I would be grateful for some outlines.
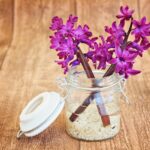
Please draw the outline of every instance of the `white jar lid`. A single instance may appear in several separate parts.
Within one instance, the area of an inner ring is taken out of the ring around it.
[[[34,136],[40,133],[45,130],[48,126],[52,124],[59,115],[61,112],[64,106],[64,100],[58,93],[54,92],[44,92],[33,98],[26,106],[23,110],[20,115],[20,130],[17,134],[17,138],[24,134],[25,136],[30,137]]]

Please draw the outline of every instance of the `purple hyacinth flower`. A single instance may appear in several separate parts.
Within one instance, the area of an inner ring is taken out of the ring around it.
[[[64,52],[68,55],[74,55],[74,54],[77,49],[76,44],[74,43],[72,38],[71,37],[67,37],[69,38],[65,40],[66,41],[62,43],[60,47],[61,52]]]
[[[83,26],[83,28],[80,24],[76,29],[74,29],[72,33],[73,33],[73,35],[75,38],[77,43],[81,43],[79,42],[84,43],[85,43],[89,45],[90,46],[91,46],[95,39],[91,39],[89,38],[93,35],[92,34],[89,30],[89,27],[86,25]]]
[[[120,14],[116,16],[117,18],[125,20],[129,20],[132,16],[132,15],[134,12],[135,11],[131,9],[130,10],[128,6],[121,6],[120,9]]]
[[[68,20],[67,21],[65,25],[63,25],[61,30],[60,31],[63,35],[67,35],[65,36],[71,35],[71,34],[73,30],[73,28],[78,19],[78,17],[70,15]]]
[[[67,25],[70,24],[72,25],[72,28],[77,21],[78,21],[78,17],[76,16],[70,15],[68,20],[67,21]]]
[[[140,44],[142,46],[144,50],[148,50],[150,47],[150,43],[148,39],[144,37],[143,37]]]
[[[69,65],[72,66],[79,65],[80,63],[80,61],[76,58],[76,54],[79,44],[82,43],[86,44],[88,47],[92,48],[97,38],[93,38],[88,26],[86,25],[83,26],[83,28],[80,24],[76,29],[74,26],[77,21],[78,18],[75,16],[70,15],[66,23],[67,24],[63,24],[62,19],[58,17],[54,17],[52,20],[52,23],[50,29],[54,31],[55,31],[53,35],[51,37],[50,35],[50,40],[51,44],[50,47],[58,52],[57,55],[61,60],[56,61],[64,70],[65,74],[68,71]],[[85,57],[87,57],[86,54]]]
[[[110,64],[114,64],[116,65],[115,70],[116,73],[119,73],[125,70],[131,66],[129,65],[134,63],[134,59],[138,56],[137,55],[136,53],[130,53],[129,51],[125,50],[121,50],[121,48],[119,47],[117,48],[116,48],[115,52],[116,56],[117,57],[110,60]]]
[[[124,26],[125,22],[125,20],[128,20],[132,18],[132,14],[134,13],[134,10],[128,8],[130,7],[126,6],[121,6],[120,9],[120,14],[116,16],[118,19],[121,19],[121,22],[120,23],[122,27]]]
[[[64,74],[66,74],[69,68],[68,66],[69,62],[73,59],[73,56],[68,56],[67,58],[63,60],[59,60],[55,61],[57,64],[61,65],[61,66],[64,70]]]
[[[58,30],[62,28],[63,24],[63,22],[62,18],[60,18],[56,16],[52,18],[52,23],[50,29],[54,31],[54,30]]]
[[[142,37],[150,36],[150,23],[146,23],[146,17],[143,17],[140,21],[134,20],[133,21],[133,26],[135,27],[132,32],[132,34],[134,34],[137,40],[138,39]]]
[[[129,48],[130,52],[134,52],[138,54],[137,55],[141,56],[141,58],[144,50],[144,49],[141,45],[136,42],[132,42],[128,45],[128,50]],[[135,50],[136,50],[136,51],[135,52]]]
[[[112,27],[105,26],[105,31],[111,35],[109,37],[108,35],[107,41],[111,43],[114,43],[116,47],[117,46],[121,46],[119,45],[122,44],[125,34],[125,32],[123,28],[121,28],[123,27],[119,25],[117,26],[116,22],[113,22],[112,25]]]
[[[107,50],[110,48],[110,44],[106,42],[103,36],[100,36],[102,43],[98,44],[96,41],[94,44],[94,46],[93,50],[90,51],[86,54],[89,59],[91,59],[97,69],[104,69],[106,68],[106,64],[112,57],[112,52]]]
[[[139,41],[135,40],[134,41],[129,43],[127,47],[127,49],[130,49],[130,51],[136,53],[140,56],[142,57],[144,51],[145,51],[146,49],[147,51],[150,46],[150,44],[147,38],[143,37],[142,38],[140,41],[138,40]]]
[[[95,53],[93,58],[93,62],[99,63],[98,64],[97,69],[101,69],[99,68],[104,69],[106,68],[107,56],[108,58],[107,53],[107,49],[106,49],[100,45],[99,46],[96,42],[95,44]]]
[[[142,71],[131,69],[133,68],[128,68],[124,70],[124,75],[126,79],[130,76],[128,75],[136,75],[140,73]]]
[[[50,36],[49,39],[50,37],[50,43],[51,43],[50,47],[51,49],[55,49],[58,50],[63,42],[64,40],[64,39],[61,34],[57,33],[55,33],[54,36]]]

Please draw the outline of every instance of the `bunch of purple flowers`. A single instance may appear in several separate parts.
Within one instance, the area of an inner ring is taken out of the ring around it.
[[[76,22],[77,22],[78,18],[75,16],[70,15],[66,23],[64,25],[62,19],[58,17],[54,17],[52,20],[52,24],[50,28],[51,30],[55,31],[53,36],[50,36],[51,41],[51,45],[50,48],[54,49],[59,52],[57,54],[60,60],[56,61],[63,69],[64,67],[64,73],[66,73],[68,71],[69,65],[72,66],[79,65],[80,63],[79,59],[76,57],[77,51],[79,48],[79,44],[82,43],[86,44],[87,46],[92,48],[93,42],[98,38],[91,38],[92,36],[92,32],[89,31],[89,27],[86,25],[83,26],[83,28],[80,24],[77,28],[74,27]]]
[[[115,65],[114,72],[118,73],[126,78],[130,75],[135,75],[141,72],[133,69],[133,65],[137,56],[142,56],[143,52],[150,47],[150,43],[148,40],[148,36],[150,36],[150,23],[146,23],[146,17],[144,17],[139,21],[134,19],[133,16],[134,11],[128,8],[128,6],[122,7],[120,9],[120,14],[116,16],[119,20],[119,23],[113,22],[111,27],[105,26],[105,32],[109,33],[105,39],[104,36],[100,36],[101,42],[98,42],[98,37],[92,37],[92,33],[89,29],[88,25],[80,26],[75,27],[75,23],[77,22],[78,18],[75,16],[70,15],[66,23],[63,23],[62,18],[56,17],[52,18],[52,23],[50,29],[54,31],[54,35],[50,36],[51,44],[50,48],[58,51],[58,56],[60,60],[55,61],[64,69],[64,73],[68,72],[69,66],[75,66],[81,63],[77,56],[77,52],[79,48],[79,44],[84,43],[89,47],[89,51],[83,55],[87,60],[91,59],[94,65],[98,69],[105,69],[107,64]],[[126,21],[130,21],[130,27],[127,33],[124,28]],[[132,41],[128,41],[129,35],[133,36]]]
[[[105,69],[108,63],[110,66],[106,72],[103,76],[104,77],[112,75],[115,72],[121,75],[125,78],[127,78],[131,75],[135,75],[141,72],[138,70],[134,70],[133,67],[135,60],[138,56],[142,57],[144,51],[148,50],[150,43],[148,39],[150,35],[150,23],[146,23],[146,17],[144,17],[139,21],[134,19],[133,16],[134,10],[130,10],[128,6],[121,6],[119,15],[116,16],[120,23],[114,22],[112,23],[111,27],[105,26],[105,32],[109,35],[106,37],[102,36],[98,37],[93,37],[88,25],[79,26],[75,27],[75,23],[77,22],[78,18],[75,16],[70,15],[66,23],[63,23],[63,20],[57,16],[52,19],[52,23],[50,28],[54,33],[50,38],[51,45],[50,48],[56,50],[59,58],[56,62],[64,69],[64,74],[68,71],[70,67],[75,66],[81,64],[83,67],[88,78],[95,78],[91,68],[88,62],[90,59],[93,63],[93,66],[97,69]],[[75,121],[79,114],[83,112],[90,103],[89,99],[96,99],[97,107],[102,120],[104,126],[110,125],[110,120],[108,115],[102,115],[102,110],[106,110],[104,106],[100,106],[97,102],[97,98],[102,101],[100,94],[94,93],[96,94],[91,94],[85,100],[76,110],[70,117],[70,121]],[[88,51],[85,53],[83,53],[79,45],[82,43],[88,45]],[[125,31],[125,23],[130,21],[130,25],[128,31]],[[129,36],[132,36],[131,40],[129,40]],[[96,87],[95,83],[92,84]]]

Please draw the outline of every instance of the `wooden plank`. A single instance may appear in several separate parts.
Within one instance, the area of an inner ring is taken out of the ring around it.
[[[82,1],[77,1],[77,15],[79,18],[79,23],[84,24],[88,24],[90,28],[94,33],[94,35],[104,34],[104,25],[110,25],[111,22],[115,20],[115,15],[113,15],[117,13],[119,7],[119,3],[115,2],[116,1],[112,1],[98,0],[100,1],[95,0],[91,2],[91,0],[86,0],[88,1],[80,0]]]
[[[139,4],[139,8],[141,17],[144,16],[146,16],[148,21],[150,21],[150,16],[149,12],[150,8],[150,1],[148,0],[138,0]]]
[[[8,49],[12,41],[13,35],[13,12],[14,14],[13,5],[13,0],[0,0],[0,69]],[[9,6],[9,10],[8,8]]]

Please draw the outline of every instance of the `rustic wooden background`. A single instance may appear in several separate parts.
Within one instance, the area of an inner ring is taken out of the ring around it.
[[[122,114],[121,132],[114,139],[98,142],[90,142],[80,141],[73,139],[66,134],[65,130],[64,113],[61,114],[54,124],[43,133],[33,138],[23,138],[19,140],[16,139],[16,134],[19,128],[18,118],[21,111],[28,101],[34,96],[40,93],[40,92],[53,90],[58,91],[57,85],[55,83],[55,77],[60,75],[63,71],[54,63],[55,53],[49,51],[49,39],[48,37],[50,33],[48,29],[51,18],[55,15],[57,15],[66,19],[69,14],[74,14],[79,16],[79,23],[88,23],[95,34],[103,33],[103,25],[109,25],[114,20],[120,5],[127,4],[136,10],[135,16],[138,18],[141,16],[146,15],[150,22],[150,0],[33,0],[0,0],[0,150],[42,150],[46,149],[53,150],[150,150],[150,66],[150,52],[144,55],[144,58],[137,61],[137,68],[141,69],[143,73],[135,77],[130,78],[127,85],[128,91],[128,96],[130,99],[131,105],[121,104]]]

